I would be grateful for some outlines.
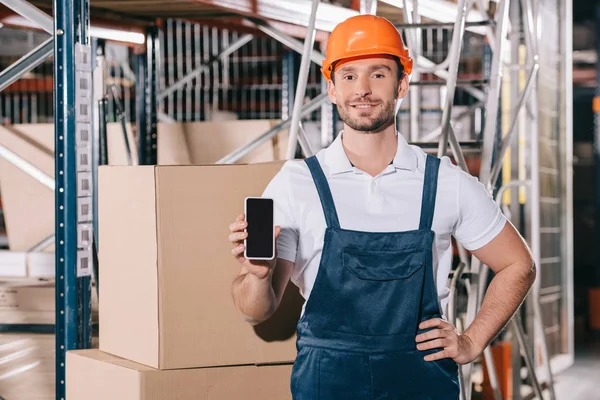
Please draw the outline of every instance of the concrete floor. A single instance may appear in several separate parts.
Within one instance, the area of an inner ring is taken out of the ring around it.
[[[54,335],[46,335],[0,334],[0,400],[49,400],[54,399]],[[555,378],[555,388],[557,395],[557,400],[600,400],[600,339],[593,341],[587,341],[578,345],[576,353],[575,365]]]
[[[600,337],[594,338],[587,338],[576,344],[575,361],[573,366],[555,378],[555,388],[558,400],[600,400]]]
[[[55,378],[54,373],[55,369],[54,362],[54,335],[32,335],[0,334],[0,398],[7,400],[47,400],[54,399]]]

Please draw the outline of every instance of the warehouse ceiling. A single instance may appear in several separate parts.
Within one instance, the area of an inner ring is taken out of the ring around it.
[[[144,27],[155,23],[159,19],[181,19],[213,26],[257,33],[253,26],[244,18],[252,16],[267,20],[292,36],[305,37],[306,31],[305,27],[309,18],[311,1],[306,0],[127,0],[90,0],[90,12],[92,24],[99,26],[130,30],[143,31]],[[317,15],[316,29],[321,33],[317,40],[324,39],[323,33],[330,31],[336,24],[347,17],[358,13],[360,0],[322,0]],[[403,23],[403,11],[394,4],[400,5],[401,1],[382,0],[378,2],[377,13],[396,23]],[[29,22],[17,16],[5,6],[0,5],[0,21],[8,26],[24,26],[33,27]],[[33,0],[29,2],[47,13],[52,15],[52,0]],[[456,8],[456,4],[446,0],[422,0],[434,4],[441,4]],[[453,15],[448,15],[449,20],[453,19]]]

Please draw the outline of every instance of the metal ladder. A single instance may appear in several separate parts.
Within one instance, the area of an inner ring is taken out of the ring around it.
[[[539,70],[532,0],[520,0],[525,18],[525,38],[528,50],[528,76],[526,85],[522,91],[507,134],[503,138],[499,147],[495,148],[497,132],[498,106],[502,81],[502,68],[504,64],[504,54],[509,17],[510,0],[500,0],[497,4],[494,21],[488,25],[496,27],[495,35],[491,36],[491,29],[487,31],[489,44],[493,49],[490,80],[485,101],[486,119],[483,135],[479,179],[491,193],[500,173],[503,159],[514,135],[518,114],[527,102],[531,101],[534,115],[537,116],[537,99],[535,89],[535,79]],[[445,156],[449,143],[457,163],[466,173],[468,170],[460,144],[456,138],[450,118],[457,81],[459,59],[466,25],[466,18],[475,0],[459,0],[448,63],[447,95],[440,128],[441,134],[437,153],[438,157]],[[456,281],[465,273],[469,274],[468,308],[464,325],[468,326],[473,320],[481,305],[490,269],[474,257],[469,261],[465,249],[457,244],[461,262],[453,277],[453,286],[456,291]],[[540,281],[539,276],[529,297],[529,301],[533,308],[533,316],[535,329],[534,348],[541,348],[542,367],[548,381],[544,383],[549,391],[549,399],[555,399],[553,380],[543,326],[539,298],[539,287]],[[526,338],[519,312],[518,311],[509,323],[516,337],[525,362],[535,398],[544,399],[542,385],[539,380],[534,355]],[[531,151],[532,178],[526,182],[513,181],[502,186],[496,196],[498,203],[502,199],[502,195],[508,187],[528,186],[532,203],[539,203],[539,182],[535,179],[538,160],[537,136],[534,132]],[[502,399],[498,384],[498,380],[490,347],[484,351],[484,357],[495,399]],[[461,396],[464,400],[470,400],[472,395],[472,365],[462,366]],[[539,233],[531,235],[532,252],[537,266],[540,259]],[[417,37],[408,35],[409,47],[417,50],[417,72],[423,64],[419,59],[419,45]],[[419,24],[418,13],[411,19],[406,0],[404,0],[404,14],[407,22]],[[532,226],[539,226],[539,207],[532,207]],[[484,15],[482,1],[478,1],[479,11]],[[413,0],[413,13],[417,8],[417,2]],[[456,326],[456,316],[453,312],[452,321]],[[520,365],[514,367],[520,371]]]

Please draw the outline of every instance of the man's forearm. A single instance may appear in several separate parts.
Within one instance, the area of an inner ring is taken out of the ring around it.
[[[232,291],[234,302],[239,311],[247,317],[252,324],[256,324],[268,319],[276,308],[276,297],[273,289],[271,280],[272,274],[265,278],[261,279],[250,273],[245,273],[237,277],[233,283],[232,287]]]
[[[464,333],[467,336],[472,340],[477,348],[483,351],[489,344],[503,329],[522,303],[535,279],[535,265],[512,264],[501,271],[493,278],[488,288],[480,310],[472,323]]]

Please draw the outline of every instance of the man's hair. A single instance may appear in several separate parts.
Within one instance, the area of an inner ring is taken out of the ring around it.
[[[400,81],[404,76],[404,67],[402,63],[400,61],[398,57],[394,57],[395,63],[396,61],[397,68],[398,74],[397,72],[398,81]],[[336,63],[332,64],[331,80],[335,85],[335,69]]]

